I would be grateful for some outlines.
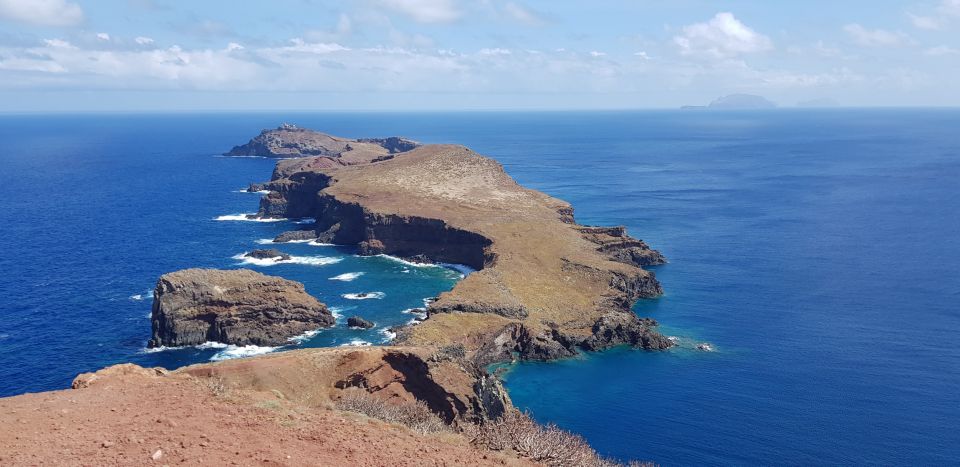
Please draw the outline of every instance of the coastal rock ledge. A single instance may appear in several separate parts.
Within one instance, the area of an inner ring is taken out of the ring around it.
[[[238,345],[277,346],[287,344],[290,338],[319,328],[333,326],[334,318],[326,306],[307,293],[301,283],[276,277],[269,276],[250,270],[187,269],[162,275],[156,285],[152,310],[152,337],[148,343],[149,347],[194,345],[210,342]]]

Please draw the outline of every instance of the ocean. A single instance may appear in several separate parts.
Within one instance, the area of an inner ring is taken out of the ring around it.
[[[636,304],[637,313],[660,320],[664,332],[683,343],[710,342],[714,352],[697,351],[690,345],[661,353],[618,349],[551,363],[522,363],[510,367],[504,377],[514,403],[540,420],[580,433],[602,454],[619,459],[650,460],[664,465],[955,464],[960,461],[960,347],[953,342],[960,324],[960,110],[847,109],[722,112],[672,111],[509,113],[334,113],[2,115],[0,124],[0,396],[68,387],[75,374],[120,362],[169,367],[265,352],[265,348],[194,348],[148,351],[150,292],[160,274],[187,267],[246,267],[300,281],[341,316],[336,327],[291,343],[290,347],[378,344],[389,340],[388,327],[409,322],[424,300],[454,286],[463,271],[414,265],[386,257],[360,258],[348,247],[302,244],[279,246],[298,259],[294,264],[244,264],[237,256],[294,225],[295,220],[265,223],[232,220],[257,209],[258,195],[240,192],[248,184],[268,179],[274,160],[216,157],[265,129],[287,122],[349,137],[402,135],[425,142],[459,143],[499,160],[520,183],[572,202],[580,224],[623,225],[666,255],[670,263],[654,268],[666,295]],[[355,313],[377,323],[373,330],[348,330],[344,320]],[[366,300],[350,299],[359,292],[381,292]]]

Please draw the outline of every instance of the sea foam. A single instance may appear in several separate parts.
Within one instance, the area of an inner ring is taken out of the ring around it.
[[[355,280],[356,279],[364,274],[363,272],[349,272],[345,273],[332,277],[330,277],[329,280],[344,281],[346,282]]]
[[[287,221],[290,219],[282,218],[269,218],[247,217],[250,216],[256,216],[256,213],[241,213],[237,214],[231,214],[218,216],[213,220],[220,221],[237,221],[260,222],[276,222]]]
[[[466,265],[451,263],[425,263],[415,262],[394,256],[383,254],[374,255],[374,256],[390,260],[408,267],[419,268],[442,268],[454,270],[458,272],[464,277],[476,271],[477,270]],[[405,269],[401,272],[409,272],[409,270]]]
[[[370,346],[373,344],[369,342],[364,340],[358,339],[354,339],[349,342],[338,345],[341,347],[353,347],[366,346]]]
[[[385,293],[381,292],[370,292],[368,293],[351,293],[343,294],[342,297],[348,299],[354,300],[377,299],[381,299],[385,297]]]
[[[254,356],[271,352],[277,349],[279,347],[271,347],[251,345],[241,346],[228,345],[221,351],[210,358],[210,361],[219,361]]]
[[[149,290],[139,294],[135,294],[130,296],[129,299],[136,301],[141,301],[145,299],[152,299],[153,297],[153,290]]]
[[[310,239],[289,240],[282,242],[275,242],[273,238],[265,238],[263,239],[259,239],[255,242],[262,245],[269,245],[267,244],[273,245],[287,243],[311,243],[314,241]]]
[[[265,267],[272,266],[279,264],[296,264],[316,266],[323,266],[340,262],[342,258],[319,256],[291,256],[289,260],[281,260],[281,257],[267,258],[254,258],[245,256],[246,253],[233,256],[232,258],[238,260],[242,263]]]

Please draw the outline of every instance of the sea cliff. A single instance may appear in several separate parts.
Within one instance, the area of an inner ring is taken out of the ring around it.
[[[310,158],[279,162],[271,180],[259,186],[271,192],[262,199],[259,217],[313,217],[316,221],[312,228],[280,235],[276,240],[315,238],[322,242],[356,245],[361,255],[388,254],[416,261],[463,264],[478,270],[427,306],[428,320],[400,332],[399,343],[430,346],[465,344],[470,357],[485,364],[516,358],[546,360],[574,355],[578,349],[598,350],[625,343],[647,349],[667,349],[672,343],[656,331],[656,321],[638,318],[630,309],[637,300],[657,296],[663,292],[653,273],[642,267],[664,263],[664,257],[640,240],[630,237],[622,227],[591,227],[576,224],[570,204],[516,184],[496,161],[456,145],[425,145],[390,158],[347,166],[321,164]]]

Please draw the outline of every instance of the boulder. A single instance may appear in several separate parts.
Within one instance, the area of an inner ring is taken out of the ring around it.
[[[271,259],[278,258],[282,261],[289,261],[291,258],[291,256],[279,250],[275,249],[257,249],[243,255],[246,257],[258,259]]]
[[[353,327],[367,329],[374,328],[375,324],[358,316],[353,316],[348,318],[347,323],[349,327]]]

